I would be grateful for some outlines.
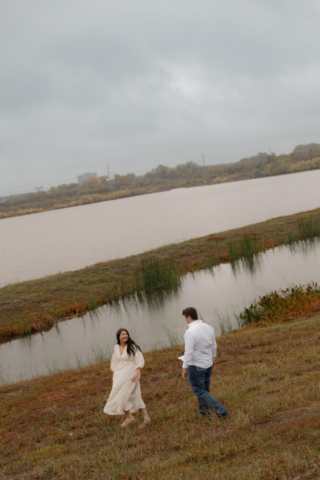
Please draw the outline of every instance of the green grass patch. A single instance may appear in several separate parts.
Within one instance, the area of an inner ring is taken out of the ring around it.
[[[295,224],[295,228],[287,233],[286,243],[291,244],[298,241],[310,239],[313,239],[320,236],[320,219],[312,217],[311,215],[304,218],[299,218]]]
[[[136,275],[136,290],[138,294],[145,293],[150,295],[160,290],[166,290],[176,288],[180,285],[181,282],[180,273],[177,267],[173,261],[156,258],[142,260],[141,269]]]
[[[241,236],[240,240],[235,239],[229,240],[229,259],[231,262],[244,257],[251,257],[259,252],[263,250],[261,241],[255,233],[246,232]]]

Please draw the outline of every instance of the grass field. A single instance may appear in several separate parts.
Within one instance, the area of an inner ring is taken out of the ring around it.
[[[212,379],[211,393],[229,409],[230,418],[222,422],[215,418],[210,423],[199,418],[196,401],[187,382],[181,378],[181,363],[177,358],[183,350],[183,346],[174,346],[164,350],[145,353],[146,366],[142,373],[141,389],[153,423],[141,431],[136,426],[124,431],[119,428],[121,417],[107,417],[102,411],[111,387],[109,360],[93,366],[65,372],[0,388],[0,478],[11,480],[72,480],[131,480],[233,479],[240,480],[283,480],[320,479],[320,316],[314,315],[300,318],[293,322],[277,323],[264,327],[252,327],[235,331],[218,338],[217,370]]]
[[[136,292],[144,282],[144,266],[156,261],[167,265],[167,276],[171,278],[170,282],[175,281],[175,276],[209,267],[238,258],[243,255],[248,255],[280,245],[289,244],[299,239],[312,238],[320,233],[320,208],[312,211],[274,219],[261,223],[237,229],[162,247],[152,251],[122,259],[97,264],[77,271],[64,273],[36,280],[9,285],[0,289],[0,341],[17,336],[49,329],[55,322],[80,315],[103,304],[119,300]],[[163,285],[162,277],[159,285]],[[158,284],[157,278],[153,284]]]

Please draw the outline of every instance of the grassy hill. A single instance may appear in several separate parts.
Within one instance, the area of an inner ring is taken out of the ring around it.
[[[167,349],[145,353],[146,367],[143,371],[141,385],[143,397],[153,422],[142,431],[135,426],[124,431],[119,428],[121,417],[107,417],[102,411],[111,387],[109,361],[77,370],[73,370],[0,388],[0,454],[0,478],[15,480],[30,479],[80,480],[150,480],[212,479],[223,480],[259,480],[320,479],[320,316],[300,318],[294,322],[239,330],[218,338],[217,370],[212,379],[211,391],[229,410],[230,418],[222,423],[214,417],[212,422],[204,421],[198,416],[196,400],[187,382],[181,379],[181,363],[177,358],[183,350],[183,346],[173,346]]]

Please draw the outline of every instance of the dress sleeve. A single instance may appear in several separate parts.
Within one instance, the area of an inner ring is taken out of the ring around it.
[[[143,355],[141,351],[137,349],[135,354],[134,357],[134,361],[136,365],[136,368],[141,368],[141,370],[144,366],[144,359]]]
[[[110,369],[114,372],[115,372],[117,365],[119,361],[118,357],[116,351],[117,353],[117,344],[114,348],[114,351],[111,360]]]

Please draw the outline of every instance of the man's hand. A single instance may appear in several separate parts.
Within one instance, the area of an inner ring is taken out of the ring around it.
[[[186,369],[182,368],[182,377],[185,381],[187,379],[187,375],[188,369]]]
[[[213,374],[214,373],[216,368],[215,361],[213,361],[213,365],[211,373],[212,376]]]

